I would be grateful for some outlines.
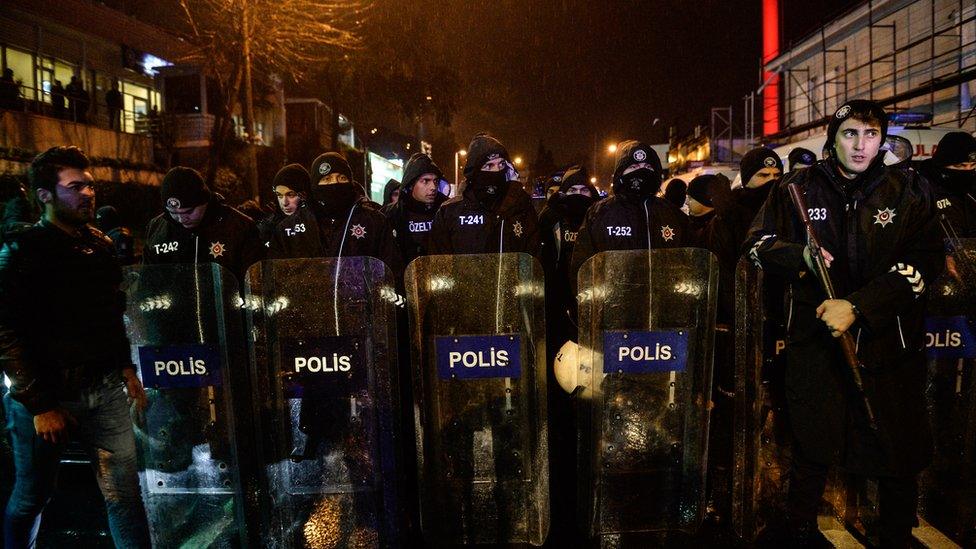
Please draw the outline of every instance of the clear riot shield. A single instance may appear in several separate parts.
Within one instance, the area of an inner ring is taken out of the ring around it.
[[[544,294],[543,272],[538,261],[524,253],[420,257],[408,266],[405,278],[412,333],[412,366],[417,397],[416,417],[422,531],[429,545],[528,543],[541,546],[549,527],[546,416]]]
[[[942,277],[929,287],[926,320],[926,343],[928,358],[927,402],[935,445],[934,461],[920,477],[920,498],[919,513],[922,518],[961,546],[970,547],[976,545],[976,373],[974,367],[976,356],[976,239],[953,240],[954,251]]]
[[[702,521],[705,508],[705,476],[718,269],[717,259],[705,249],[680,249],[601,252],[588,260],[579,270],[579,386],[577,392],[580,432],[580,516],[602,546],[613,546],[681,532],[693,533]]]
[[[737,266],[735,281],[735,392],[734,403],[732,525],[736,536],[747,543],[776,546],[788,544],[787,499],[792,457],[792,437],[785,392],[786,348],[786,315],[782,280],[769,280],[747,259],[741,259]],[[866,523],[876,522],[876,505],[872,505],[871,494],[876,491],[863,478],[832,468],[823,497],[831,516],[838,521],[830,523],[833,527],[861,531]]]
[[[149,399],[144,415],[136,420],[135,429],[143,493],[154,547],[240,547],[246,537],[238,451],[239,434],[235,424],[234,391],[239,388],[247,361],[240,315],[238,285],[233,275],[216,264],[135,265],[126,269],[124,288],[128,305],[125,317],[133,358]]]
[[[244,306],[253,340],[252,357],[255,416],[264,459],[265,522],[261,536],[265,547],[397,547],[400,514],[397,504],[395,388],[396,342],[395,303],[403,299],[396,294],[392,274],[381,260],[369,257],[266,260],[248,270]]]
[[[741,259],[737,267],[735,281],[735,381],[733,449],[734,453],[732,525],[737,537],[751,543],[759,539],[761,534],[768,531],[783,532],[786,527],[786,493],[790,462],[791,440],[784,391],[785,357],[782,353],[785,347],[784,326],[769,317],[763,287],[763,274],[748,259]]]

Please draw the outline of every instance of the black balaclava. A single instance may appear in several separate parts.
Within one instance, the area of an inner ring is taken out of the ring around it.
[[[475,136],[469,145],[467,159],[464,169],[464,174],[477,199],[491,210],[507,191],[508,183],[513,177],[517,178],[517,173],[511,165],[508,153],[504,146],[496,139],[484,133]],[[499,158],[504,159],[509,168],[496,172],[482,171],[482,166],[487,162]]]
[[[595,187],[590,183],[588,173],[584,166],[574,165],[566,170],[563,174],[559,192],[555,193],[553,197],[558,197],[554,203],[569,223],[575,227],[581,225],[587,211],[592,204],[598,199],[599,195]],[[589,197],[582,194],[566,194],[570,187],[583,185],[587,187],[591,194]]]
[[[946,166],[968,162],[976,162],[976,138],[965,132],[952,132],[947,134],[941,139],[931,161],[937,168],[939,180],[934,182],[955,193],[972,193],[976,184],[976,170],[965,170],[951,169]]]
[[[322,208],[323,212],[333,218],[346,211],[363,196],[363,188],[353,180],[351,168],[345,158],[337,153],[331,152],[319,156],[313,161],[311,175],[314,183],[311,187],[311,196]],[[318,181],[332,173],[344,174],[348,179],[349,183],[336,183],[320,185]]]
[[[660,188],[662,172],[661,163],[657,154],[649,145],[633,140],[629,140],[618,144],[613,181],[613,189],[615,193],[623,195],[642,199],[654,196]],[[652,168],[641,168],[627,174],[623,173],[625,169],[636,163],[649,163]]]

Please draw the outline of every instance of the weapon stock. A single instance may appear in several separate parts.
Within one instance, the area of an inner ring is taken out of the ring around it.
[[[826,294],[829,299],[836,299],[836,295],[817,235],[809,216],[802,191],[796,183],[789,183],[788,187],[793,204],[807,232],[809,250],[816,267],[816,274]],[[857,355],[856,344],[852,335],[845,331],[838,339],[851,373],[854,384],[858,394],[862,401],[872,430],[878,430],[872,406],[864,390],[861,374],[862,365]]]

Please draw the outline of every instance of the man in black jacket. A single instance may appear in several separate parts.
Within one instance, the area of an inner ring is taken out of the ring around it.
[[[403,172],[403,181],[399,190],[399,198],[384,210],[391,224],[405,265],[417,257],[427,253],[429,237],[435,214],[442,203],[449,198],[438,190],[444,174],[428,155],[416,152],[408,161]]]
[[[395,278],[402,274],[402,260],[395,245],[391,228],[377,206],[366,198],[363,187],[354,181],[349,163],[339,153],[329,152],[321,155],[313,161],[310,172],[314,184],[310,187],[308,200],[304,201],[295,213],[280,221],[272,238],[269,255],[274,258],[368,256],[383,260],[391,270]]]
[[[573,254],[572,267],[569,274],[575,288],[578,270],[587,259],[599,252],[610,250],[628,250],[684,247],[692,245],[687,216],[676,206],[664,199],[656,196],[661,184],[662,169],[658,155],[650,146],[637,141],[629,140],[618,145],[615,171],[613,175],[613,194],[590,207],[581,226]]]
[[[549,545],[553,547],[571,546],[580,539],[581,534],[576,531],[576,484],[562,480],[576,476],[576,426],[573,421],[573,398],[559,386],[552,363],[566,341],[578,341],[577,306],[570,279],[570,265],[579,230],[588,209],[600,197],[597,190],[590,182],[585,167],[575,165],[561,172],[558,190],[550,196],[539,217],[541,244],[540,258],[545,270],[546,282],[547,377],[549,452],[550,474],[554,481],[550,482],[551,522]]]
[[[919,163],[919,171],[932,184],[933,196],[937,211],[937,216],[945,238],[951,241],[961,238],[976,238],[976,138],[965,132],[952,132],[945,135],[940,141],[932,158]]]
[[[197,171],[187,167],[174,167],[164,177],[161,187],[161,196],[165,211],[150,221],[148,225],[143,253],[143,264],[195,264],[207,262],[215,262],[231,271],[241,282],[250,265],[264,259],[265,249],[260,238],[255,222],[235,209],[225,204],[220,196],[210,192],[201,176]]]
[[[888,129],[885,111],[871,101],[855,100],[841,106],[830,121],[827,138],[830,158],[793,173],[774,188],[753,225],[745,246],[751,259],[771,276],[782,278],[792,287],[786,353],[786,396],[795,443],[788,504],[794,541],[801,546],[819,546],[826,542],[817,530],[816,515],[830,465],[837,464],[855,473],[879,477],[881,547],[909,547],[917,497],[916,475],[930,462],[932,448],[924,396],[926,375],[923,318],[926,285],[940,274],[943,253],[927,184],[913,171],[886,167],[879,150]],[[791,202],[786,184],[792,182],[801,185],[809,215],[824,248],[837,299],[827,299],[814,273],[804,229]],[[862,401],[852,392],[852,375],[834,338],[849,331],[856,340],[865,389],[877,419],[877,432],[869,428]]]
[[[461,194],[443,203],[436,215],[431,229],[430,254],[470,254],[522,252],[538,255],[539,247],[538,223],[536,213],[530,199],[518,181],[518,174],[511,162],[508,152],[498,140],[483,133],[475,136],[469,145],[467,159],[464,169],[465,183]]]
[[[130,348],[123,321],[126,297],[120,290],[122,275],[111,240],[88,224],[93,220],[95,195],[87,157],[76,147],[55,147],[36,157],[28,170],[32,195],[44,206],[42,220],[0,250],[0,364],[13,386],[3,400],[11,430],[17,472],[15,488],[5,510],[5,547],[34,547],[43,508],[54,493],[60,456],[68,439],[78,439],[90,452],[106,504],[112,538],[119,547],[149,547],[149,534],[137,476],[136,449],[126,396],[144,409],[146,397],[131,360]]]

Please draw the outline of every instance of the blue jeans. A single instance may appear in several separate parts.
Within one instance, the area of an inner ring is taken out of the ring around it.
[[[74,399],[60,403],[79,423],[71,429],[70,436],[82,443],[92,460],[99,487],[105,500],[111,534],[116,546],[122,548],[150,547],[148,526],[138,480],[135,444],[126,395],[118,374],[113,374],[92,387],[78,391]],[[3,397],[11,436],[16,472],[15,486],[6,507],[4,522],[5,548],[10,549],[35,546],[42,511],[55,490],[60,457],[65,445],[48,443],[35,433],[32,414],[8,394]]]

